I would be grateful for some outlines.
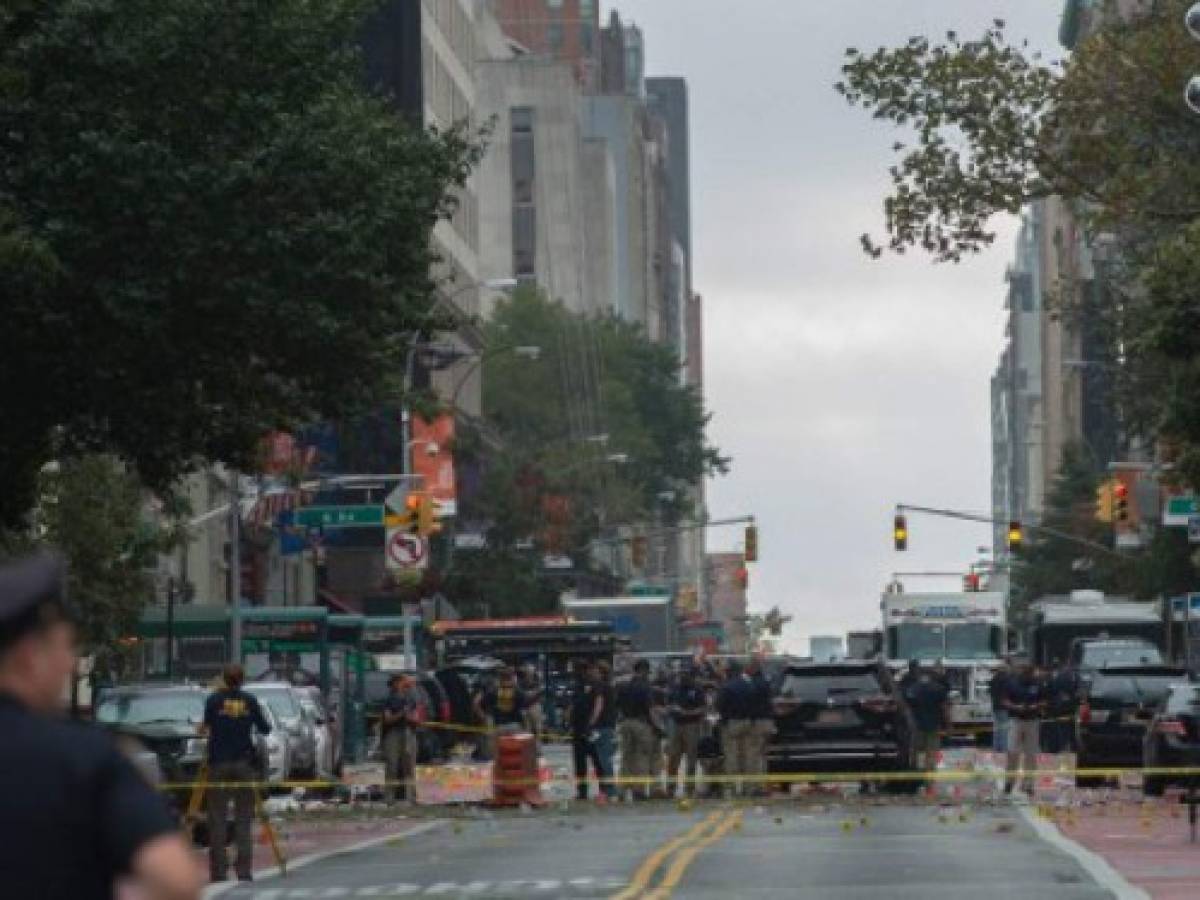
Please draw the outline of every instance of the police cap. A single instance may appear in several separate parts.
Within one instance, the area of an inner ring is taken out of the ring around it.
[[[45,552],[0,565],[0,651],[23,636],[53,621],[69,618],[65,589],[65,563],[59,555]]]

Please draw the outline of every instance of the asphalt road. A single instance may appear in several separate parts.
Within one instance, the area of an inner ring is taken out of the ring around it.
[[[759,805],[699,804],[688,810],[665,804],[488,814],[448,820],[418,835],[315,862],[286,876],[209,892],[233,900],[312,900],[318,898],[434,897],[539,898],[614,897],[620,900],[753,897],[834,900],[897,898],[992,900],[996,898],[1042,898],[1090,900],[1115,896],[1096,883],[1072,857],[1044,842],[1023,818],[1011,809],[947,810],[911,804],[874,805],[861,801],[823,805],[790,801]]]

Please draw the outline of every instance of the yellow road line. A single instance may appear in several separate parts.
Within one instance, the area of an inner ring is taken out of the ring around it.
[[[669,855],[693,840],[701,837],[706,829],[716,824],[723,814],[723,811],[716,811],[681,835],[662,845],[644,859],[635,872],[628,886],[617,894],[613,895],[612,900],[635,900],[648,886],[656,871]]]
[[[700,852],[718,842],[731,830],[739,826],[742,820],[743,813],[739,811],[730,815],[725,821],[708,836],[684,849],[676,855],[657,889],[646,895],[645,900],[667,900],[671,895],[694,859]]]

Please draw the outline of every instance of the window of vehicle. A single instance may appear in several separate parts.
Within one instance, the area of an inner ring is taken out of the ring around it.
[[[1195,714],[1200,712],[1200,686],[1188,684],[1184,685],[1173,685],[1166,701],[1166,709],[1168,713],[1188,713]]]
[[[1098,643],[1082,645],[1081,666],[1101,668],[1134,665],[1154,665],[1163,663],[1162,654],[1157,648],[1149,644],[1133,643],[1124,644],[1110,643]]]
[[[925,659],[945,656],[945,645],[944,626],[934,623],[907,622],[889,628],[890,657],[896,659]]]
[[[103,697],[96,711],[96,720],[105,724],[139,725],[163,722],[198,723],[203,720],[205,698],[201,693],[190,691],[149,691],[144,692],[122,692],[109,694]]]
[[[301,714],[299,706],[291,691],[284,689],[255,689],[250,691],[261,701],[269,705],[277,717],[284,719],[296,718]]]
[[[881,692],[880,682],[873,671],[835,673],[818,671],[809,673],[792,670],[785,674],[780,685],[779,695],[784,698],[808,702],[824,702],[832,697],[859,694],[877,694]]]
[[[945,627],[945,651],[942,655],[950,659],[979,659],[994,658],[1000,655],[1003,650],[1002,642],[1003,632],[999,627],[985,622],[970,622],[959,624],[950,624]]]

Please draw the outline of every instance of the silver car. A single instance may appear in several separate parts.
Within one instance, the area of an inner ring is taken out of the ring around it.
[[[277,730],[287,745],[288,778],[311,778],[315,773],[317,762],[317,740],[315,726],[304,710],[298,689],[281,682],[258,682],[245,685],[245,689],[259,700],[262,705],[269,708],[279,726]]]
[[[342,731],[339,722],[325,702],[318,688],[310,686],[297,688],[301,703],[305,713],[314,726],[317,744],[317,759],[316,772],[318,779],[331,780],[340,774],[342,759]]]

